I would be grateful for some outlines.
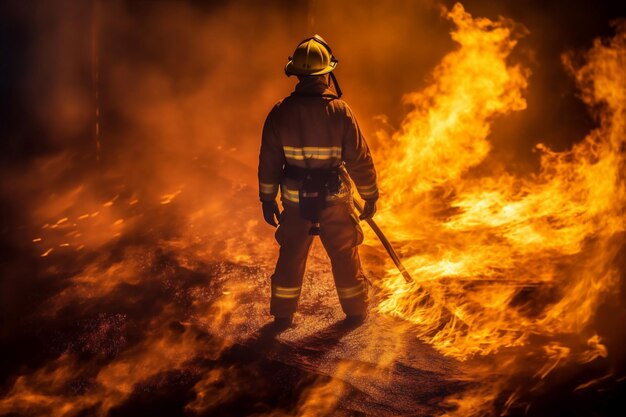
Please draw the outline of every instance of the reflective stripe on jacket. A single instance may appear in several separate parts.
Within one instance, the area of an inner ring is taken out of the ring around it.
[[[304,78],[297,86],[294,93],[275,105],[266,119],[263,130],[258,169],[259,191],[261,201],[274,201],[280,187],[283,204],[298,205],[299,184],[297,180],[282,177],[284,164],[315,169],[336,167],[343,162],[361,197],[366,200],[374,200],[378,198],[378,190],[376,180],[376,173],[369,149],[350,107],[343,101],[337,98],[323,81],[319,77]],[[349,181],[344,180],[338,194],[328,196],[328,201],[349,200],[351,193]]]

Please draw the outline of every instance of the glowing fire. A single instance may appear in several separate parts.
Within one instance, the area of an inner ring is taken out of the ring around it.
[[[615,289],[619,272],[610,266],[618,245],[610,239],[625,228],[623,212],[626,196],[623,182],[626,92],[626,32],[620,32],[608,45],[597,41],[582,68],[575,68],[567,57],[563,59],[576,78],[586,103],[597,110],[600,126],[568,151],[555,152],[540,143],[535,147],[541,156],[541,171],[527,177],[516,177],[501,169],[487,176],[469,172],[490,157],[488,138],[493,117],[525,108],[522,95],[529,72],[507,61],[515,43],[512,22],[472,18],[458,3],[448,14],[458,28],[451,34],[460,47],[446,56],[434,72],[432,85],[405,98],[414,108],[382,153],[382,211],[378,220],[385,229],[403,231],[399,249],[415,282],[407,284],[391,266],[383,285],[388,297],[378,306],[381,312],[393,314],[420,325],[422,338],[443,353],[461,359],[495,352],[502,348],[528,344],[532,333],[548,337],[569,332],[588,340],[586,356],[606,355],[603,345],[587,326],[604,294]],[[570,355],[570,348],[549,342],[544,347],[545,355],[554,359],[540,372],[542,376]]]

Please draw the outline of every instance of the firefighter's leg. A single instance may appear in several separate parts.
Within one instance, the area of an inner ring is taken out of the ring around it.
[[[296,310],[301,290],[302,282],[309,250],[313,239],[308,233],[311,223],[301,218],[298,209],[290,206],[286,206],[275,236],[280,246],[279,255],[274,274],[272,277],[270,313],[278,318],[290,317]]]
[[[358,252],[358,245],[362,243],[363,233],[358,223],[358,219],[354,213],[350,204],[335,204],[327,207],[322,213],[320,237],[331,261],[333,274],[340,302],[344,313],[349,316],[365,316],[367,310],[368,294],[368,285],[361,268]]]

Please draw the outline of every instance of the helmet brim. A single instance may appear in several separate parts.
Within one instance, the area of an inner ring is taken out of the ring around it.
[[[294,67],[293,60],[290,60],[285,67],[285,73],[288,75],[311,76],[323,75],[331,72],[335,69],[337,65],[337,61],[331,61],[329,65],[324,68],[320,70],[314,71],[304,71],[301,69]]]

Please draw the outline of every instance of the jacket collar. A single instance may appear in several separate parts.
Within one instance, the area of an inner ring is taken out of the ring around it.
[[[303,77],[301,81],[299,81],[295,88],[294,94],[313,95],[335,95],[335,93],[331,90],[329,86],[322,77]]]

